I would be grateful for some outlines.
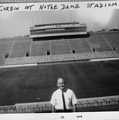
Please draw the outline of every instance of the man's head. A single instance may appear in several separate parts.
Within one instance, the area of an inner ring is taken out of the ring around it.
[[[64,89],[64,79],[62,78],[58,78],[57,81],[57,87],[62,90]]]

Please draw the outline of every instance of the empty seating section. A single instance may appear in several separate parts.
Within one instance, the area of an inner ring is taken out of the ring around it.
[[[8,40],[4,41],[0,41],[0,55],[4,55],[10,51],[10,49],[12,42],[11,40]]]
[[[0,43],[0,65],[3,65],[4,63],[4,59],[8,57],[9,55],[10,48],[11,46],[11,42],[12,44],[11,40],[1,40]]]
[[[32,43],[31,48],[31,56],[40,56],[50,54],[50,47],[49,49],[50,45],[49,47],[49,41],[42,41],[38,42],[40,41],[36,41]]]
[[[4,65],[4,60],[3,56],[0,55],[0,65]]]
[[[50,55],[48,54],[53,55],[65,54],[78,53],[87,53],[91,52],[90,49],[89,45],[88,44],[84,38],[82,39],[78,38],[80,39],[67,39],[57,40],[41,41],[34,41],[32,42],[31,51],[31,56],[37,56]]]
[[[78,39],[73,39],[69,40],[69,41],[72,51],[75,51],[75,53],[89,53],[90,51],[89,45],[88,44],[84,38],[76,38]]]
[[[29,41],[27,40],[25,41],[14,41],[15,43],[13,45],[12,50],[10,56],[11,57],[22,57],[26,56],[26,53],[29,52],[30,39]]]
[[[115,32],[110,32],[110,33],[105,35],[105,39],[108,40],[111,45],[114,51],[115,50],[118,54],[119,52],[119,33]]]
[[[112,50],[117,52],[118,54],[119,52],[119,32],[104,32],[102,33],[96,33],[92,34],[88,37],[84,38],[64,39],[57,40],[33,41],[27,36],[19,37],[15,37],[11,39],[0,39],[0,65],[4,64],[4,60],[9,57],[12,58],[19,57],[31,56],[35,56],[54,55],[66,54],[77,53],[92,53],[92,51],[95,52],[105,52],[106,54],[106,50],[108,52],[112,51]]]
[[[108,41],[106,41],[105,37],[102,35],[95,35],[91,37],[88,39],[88,42],[90,46],[93,51],[100,52],[111,51],[112,50],[109,44],[108,45]]]
[[[51,54],[55,55],[60,54],[67,54],[71,53],[70,47],[69,46],[69,42],[68,44],[67,40],[54,40],[50,42],[51,44],[50,43],[51,47]]]

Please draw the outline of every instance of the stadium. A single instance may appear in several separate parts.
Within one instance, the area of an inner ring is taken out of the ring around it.
[[[74,22],[55,22],[47,24],[40,24],[34,25],[29,27],[30,34],[25,36],[20,36],[0,39],[0,91],[0,113],[20,113],[47,112],[51,112],[51,106],[50,102],[52,92],[56,89],[56,79],[59,77],[63,77],[66,81],[66,86],[74,90],[78,99],[78,103],[76,107],[77,112],[82,111],[119,111],[119,80],[118,82],[119,74],[119,29],[113,29],[97,31],[87,31],[87,24],[82,24],[72,21]]]

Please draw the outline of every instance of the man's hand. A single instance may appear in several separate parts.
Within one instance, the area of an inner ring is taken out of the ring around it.
[[[77,104],[73,105],[73,112],[76,112],[76,105]]]
[[[52,104],[52,112],[55,112],[55,108]]]

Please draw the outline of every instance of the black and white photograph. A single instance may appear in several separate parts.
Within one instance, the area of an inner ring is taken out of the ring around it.
[[[94,112],[105,112],[110,111],[119,112],[119,9],[85,9],[80,9],[49,11],[34,11],[26,12],[28,11],[12,12],[1,12],[0,15],[0,113],[46,113],[50,114],[54,113],[67,113]]]

